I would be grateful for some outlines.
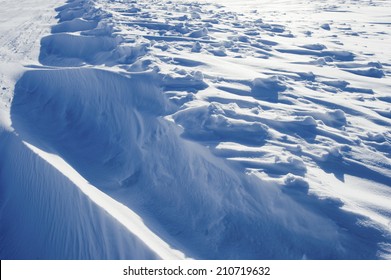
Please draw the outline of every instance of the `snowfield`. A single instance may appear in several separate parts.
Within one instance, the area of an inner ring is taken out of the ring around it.
[[[0,259],[391,259],[391,47],[391,5],[390,1],[340,0],[321,1],[211,0],[202,1],[112,0],[23,0],[17,1],[1,0],[0,19]]]

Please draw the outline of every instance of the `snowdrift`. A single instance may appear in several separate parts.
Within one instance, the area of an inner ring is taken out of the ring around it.
[[[369,108],[347,103],[350,94],[362,94],[368,88],[333,78],[323,67],[333,63],[341,76],[383,79],[379,71],[356,70],[357,65],[350,65],[358,55],[347,50],[330,49],[320,44],[303,44],[298,48],[287,47],[285,42],[295,36],[284,26],[251,19],[238,20],[239,14],[225,11],[218,4],[212,9],[199,3],[172,2],[160,4],[155,2],[74,0],[57,9],[59,22],[41,42],[40,65],[24,73],[15,86],[11,109],[12,132],[3,131],[0,140],[1,243],[0,254],[1,258],[48,259],[153,259],[157,258],[236,259],[372,259],[389,257],[390,234],[385,226],[390,209],[381,198],[390,194],[386,186],[391,175],[386,155],[389,148],[387,133],[368,133],[363,137],[353,124],[367,124],[372,130],[389,125],[387,117],[377,115]],[[374,182],[374,206],[358,199],[352,202],[350,188],[340,199],[326,191],[316,196],[319,187],[347,185],[344,180],[353,180],[361,174]],[[292,61],[281,61],[281,54],[306,57]],[[260,66],[270,59],[277,63],[261,72]],[[348,208],[357,200],[368,209]],[[335,102],[323,94],[337,93]],[[375,103],[387,112],[383,103]],[[328,185],[318,180],[331,180]],[[295,69],[304,63],[303,70]],[[158,21],[163,16],[167,22]]]
[[[203,148],[180,139],[178,130],[172,125],[157,117],[153,104],[159,105],[158,98],[149,98],[160,93],[151,81],[147,83],[143,76],[153,80],[153,74],[132,75],[128,77],[106,71],[91,69],[67,69],[63,70],[42,70],[27,72],[17,84],[12,109],[13,126],[21,138],[42,150],[58,155],[75,168],[86,179],[111,195],[119,201],[143,214],[147,223],[165,238],[191,257],[204,258],[300,258],[315,250],[303,248],[301,234],[308,235],[307,244],[312,247],[322,239],[337,239],[334,226],[324,219],[324,224],[312,244],[308,240],[313,231],[297,212],[287,221],[288,211],[281,207],[281,218],[271,212],[266,197],[271,196],[277,197],[278,193],[257,189],[260,185],[232,174],[231,169],[223,162],[208,155]],[[284,238],[289,233],[298,235],[295,250],[281,251],[280,244],[289,241]],[[290,204],[298,208],[298,212],[320,223],[319,218],[309,213],[284,196],[280,205]],[[278,243],[272,242],[279,233],[281,237]],[[61,198],[66,195],[60,191],[56,191]],[[162,100],[158,108],[164,108]],[[44,200],[38,192],[39,201]],[[334,252],[325,252],[327,257]],[[127,257],[109,255],[105,257]]]

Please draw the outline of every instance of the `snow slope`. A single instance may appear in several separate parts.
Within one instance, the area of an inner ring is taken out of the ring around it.
[[[48,0],[39,2],[40,10],[29,18],[40,24],[20,26],[25,17],[5,21],[14,24],[12,33],[2,29],[2,57],[7,63],[2,68],[2,81],[5,85],[1,96],[0,177],[1,205],[0,258],[109,259],[128,258],[265,259],[368,259],[391,258],[391,198],[390,70],[389,31],[383,27],[391,25],[391,6],[385,1],[310,1],[242,1],[239,8],[236,1],[130,1],[77,0],[65,2]],[[41,38],[39,55],[36,41],[21,43],[29,31],[32,38]],[[52,7],[56,7],[57,22],[43,35],[54,14]],[[29,0],[19,4],[28,9]]]
[[[12,120],[13,127],[8,127],[7,107],[7,99],[11,99],[9,91],[14,87],[8,84],[15,76],[19,76],[21,71],[18,63],[28,63],[33,62],[36,50],[34,45],[23,46],[19,41],[38,39],[44,31],[43,27],[52,20],[49,7],[47,1],[43,1],[40,6],[34,6],[39,12],[25,22],[27,28],[21,31],[18,20],[26,20],[22,15],[12,22],[16,26],[3,36],[10,41],[3,45],[2,50],[6,62],[2,75],[3,91],[2,112],[3,116],[1,134],[1,166],[0,171],[1,193],[1,259],[8,259],[113,259],[153,259],[158,258],[173,259],[184,258],[183,254],[174,250],[146,227],[138,215],[101,192],[91,185],[62,159],[55,155],[41,150],[22,137],[24,129],[17,129],[14,133],[10,132],[16,127],[17,123],[15,116]],[[27,0],[25,7],[28,12],[21,14],[27,16],[31,11],[31,4]],[[18,95],[14,95],[13,104],[17,103]],[[26,40],[24,32],[28,33]],[[58,2],[51,5],[60,5]],[[37,73],[33,71],[26,73]],[[16,87],[17,92],[19,82]]]

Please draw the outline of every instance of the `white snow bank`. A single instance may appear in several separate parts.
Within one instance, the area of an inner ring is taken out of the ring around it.
[[[19,137],[11,133],[1,132],[0,156],[1,160],[0,169],[1,201],[1,224],[0,237],[2,241],[0,247],[0,258],[5,259],[121,259],[153,259],[166,256],[153,251],[138,237],[130,232],[102,208],[85,195],[81,189],[73,181],[60,171],[55,166],[36,154],[39,150],[32,151],[32,146],[24,144]]]
[[[77,0],[57,9],[59,24],[52,28],[53,33],[42,40],[40,62],[47,66],[36,66],[18,81],[11,107],[12,126],[22,149],[5,140],[0,169],[29,174],[33,183],[48,174],[63,185],[64,176],[72,181],[68,189],[80,190],[92,200],[87,203],[80,202],[79,208],[99,206],[111,215],[109,222],[128,229],[127,235],[118,239],[134,252],[128,256],[116,247],[111,251],[105,247],[97,253],[78,252],[76,245],[63,254],[56,251],[64,245],[57,238],[41,251],[34,247],[36,255],[53,253],[53,258],[81,257],[124,258],[180,257],[238,259],[369,259],[389,257],[390,232],[386,225],[391,211],[380,195],[372,195],[370,204],[360,197],[378,190],[388,198],[386,187],[390,179],[388,98],[385,94],[389,80],[389,64],[352,44],[344,45],[346,36],[356,36],[344,26],[322,18],[303,26],[278,22],[274,15],[268,24],[258,12],[237,13],[219,5],[182,2]],[[52,209],[38,189],[32,192],[30,205],[36,203],[46,211]],[[17,163],[7,166],[8,150],[19,152],[31,169]],[[355,196],[353,191],[336,191],[335,185],[349,190],[366,180],[379,186],[368,192],[367,185],[360,185],[360,195]],[[9,192],[16,183],[7,173],[1,173],[1,179],[12,184],[2,184],[2,191]],[[74,229],[67,221],[53,220],[52,229]],[[16,197],[1,215],[1,219],[18,207]],[[40,236],[48,227],[29,227],[33,236]],[[83,238],[83,228],[75,235],[69,235],[71,240]],[[24,231],[18,231],[18,239],[30,240]],[[31,164],[31,148],[40,164]],[[10,241],[4,252],[9,252],[17,241]],[[12,235],[2,228],[6,240],[12,240]],[[322,30],[321,25],[328,22],[331,30]],[[36,223],[46,225],[46,219],[39,218]],[[370,39],[378,36],[370,32]],[[91,234],[93,240],[101,237]],[[18,229],[24,225],[11,225]]]

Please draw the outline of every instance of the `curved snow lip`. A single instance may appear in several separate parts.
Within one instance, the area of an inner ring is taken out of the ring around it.
[[[37,142],[37,146],[41,146],[60,154],[86,178],[96,186],[109,188],[120,187],[124,180],[137,173],[142,163],[142,155],[137,141],[143,134],[142,124],[153,126],[156,117],[164,108],[164,100],[151,73],[135,74],[128,76],[103,70],[86,68],[76,69],[45,70],[29,71],[18,81],[15,90],[15,95],[11,110],[13,126],[16,130],[33,143]],[[142,111],[143,115],[142,120],[138,115],[138,111]]]
[[[56,155],[50,154],[30,144],[25,143],[28,148],[29,148],[43,159],[54,167],[71,181],[93,202],[99,207],[100,207],[126,228],[133,235],[139,239],[153,252],[162,259],[184,259],[185,255],[181,252],[172,248],[149,229],[138,215],[127,207],[108,196],[87,182],[81,175],[62,159]]]

